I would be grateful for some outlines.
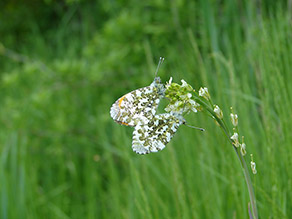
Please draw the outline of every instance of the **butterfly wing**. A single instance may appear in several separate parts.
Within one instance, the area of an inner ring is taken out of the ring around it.
[[[129,93],[123,96],[116,101],[112,106],[110,112],[111,116],[117,123],[129,126],[136,126],[139,121],[145,124],[152,120],[157,110],[160,100],[164,95],[164,86],[160,83],[160,79],[158,76],[151,85],[146,87],[140,88]]]
[[[179,126],[185,122],[184,118],[181,115],[169,113],[164,113],[166,114],[161,114],[154,116],[152,120],[146,124],[141,123],[143,122],[138,122],[133,133],[133,138],[132,145],[133,151],[139,154],[147,154],[151,152],[157,152],[163,149],[166,145],[172,138],[177,130]]]

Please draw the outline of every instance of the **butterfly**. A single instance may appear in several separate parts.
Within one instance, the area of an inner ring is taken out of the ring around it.
[[[181,114],[172,112],[155,115],[160,101],[165,96],[165,87],[161,82],[159,77],[155,77],[154,81],[149,86],[137,89],[126,94],[117,100],[111,107],[110,114],[114,121],[120,124],[133,127],[135,128],[133,132],[132,147],[133,151],[139,154],[147,154],[151,152],[157,152],[165,148],[166,144],[169,143],[172,138],[181,124],[186,124],[185,120]],[[160,58],[160,60],[155,75],[156,75],[159,68],[164,59]]]
[[[146,124],[151,121],[156,113],[160,101],[164,96],[165,89],[159,77],[155,77],[154,81],[148,86],[137,89],[126,94],[117,100],[112,106],[110,110],[110,114],[114,121],[120,124],[128,126],[134,127],[140,122]],[[158,70],[164,59],[161,57],[155,74],[156,75]]]
[[[163,114],[155,115],[151,121],[147,123],[138,122],[133,133],[132,146],[133,151],[139,154],[147,154],[151,152],[157,152],[165,148],[166,144],[169,143],[172,138],[181,124],[185,124],[185,119],[180,114],[174,113],[165,113]]]

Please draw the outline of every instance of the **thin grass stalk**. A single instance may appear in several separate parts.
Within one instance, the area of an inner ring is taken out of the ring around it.
[[[197,102],[207,110],[214,118],[218,123],[220,127],[223,131],[228,140],[232,145],[240,162],[244,175],[248,190],[252,209],[252,213],[251,218],[258,219],[258,215],[256,203],[256,200],[253,187],[249,173],[246,163],[241,153],[238,150],[240,149],[235,147],[230,137],[230,134],[228,133],[231,133],[228,129],[224,120],[219,118],[218,118],[217,114],[213,111],[211,107],[202,100],[203,99],[199,97],[195,97],[196,102]],[[211,103],[213,102],[208,101]]]

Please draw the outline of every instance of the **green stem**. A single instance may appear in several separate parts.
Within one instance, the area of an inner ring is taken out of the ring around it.
[[[245,180],[248,188],[250,199],[253,215],[254,218],[257,219],[258,219],[258,215],[256,203],[256,200],[252,184],[248,169],[245,161],[241,153],[237,153],[239,152],[235,149],[238,157],[240,161],[242,169],[244,173]]]
[[[257,210],[256,201],[252,184],[248,169],[245,161],[241,153],[238,151],[239,149],[235,147],[231,139],[230,140],[230,135],[227,127],[223,119],[218,118],[218,117],[211,107],[200,98],[195,96],[195,101],[197,102],[207,110],[216,120],[219,124],[229,141],[232,145],[236,153],[241,165],[244,175],[245,179],[248,189],[251,205],[252,208],[253,218],[258,219],[258,214]]]

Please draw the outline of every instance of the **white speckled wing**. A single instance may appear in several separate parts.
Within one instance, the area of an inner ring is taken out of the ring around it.
[[[176,132],[179,126],[185,122],[184,118],[180,114],[166,113],[165,114],[155,115],[153,119],[146,124],[141,123],[143,122],[138,122],[133,133],[133,138],[132,145],[133,151],[139,154],[147,154],[151,152],[157,152],[165,148],[166,144],[170,141]]]
[[[117,123],[129,126],[136,126],[140,122],[146,124],[153,119],[158,107],[160,100],[164,95],[164,90],[165,90],[164,86],[160,83],[160,79],[161,78],[157,77],[150,86],[144,87],[133,91],[123,96],[116,101],[112,106],[110,112],[111,116]]]

